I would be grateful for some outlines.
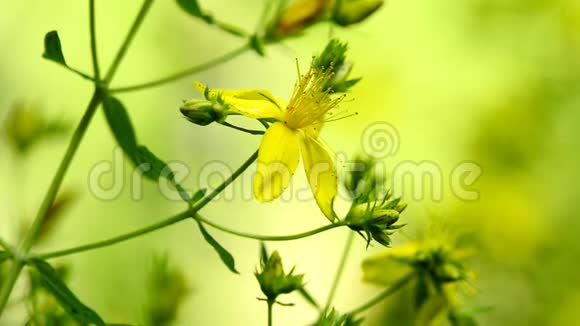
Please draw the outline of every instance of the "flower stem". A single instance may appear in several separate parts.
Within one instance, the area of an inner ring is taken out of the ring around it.
[[[108,239],[80,246],[53,252],[33,255],[29,258],[42,259],[48,259],[77,253],[92,250],[109,246],[135,238],[169,226],[193,216],[219,194],[247,169],[257,158],[257,150],[227,179],[211,193],[202,199],[194,206],[183,212],[151,225],[131,232]]]
[[[201,222],[221,231],[227,233],[241,237],[257,240],[264,241],[284,241],[295,240],[307,237],[332,229],[339,227],[345,226],[347,224],[342,222],[326,225],[322,227],[305,232],[292,235],[279,236],[261,235],[248,233],[232,230],[230,229],[212,222],[204,218],[197,213],[194,217],[197,221]]]
[[[100,71],[98,62],[97,51],[96,40],[95,17],[95,9],[94,0],[89,0],[89,22],[90,30],[91,50],[91,54],[93,67],[94,77],[95,80],[100,81]]]
[[[136,18],[127,35],[107,73],[105,79],[106,84],[110,83],[129,47],[145,17],[153,2],[153,0],[145,0]]]
[[[268,326],[272,326],[273,324],[273,309],[274,301],[270,300],[267,300],[268,310]]]
[[[53,203],[61,184],[73,158],[96,110],[102,99],[102,93],[96,89],[80,122],[72,137],[68,147],[55,175],[32,225],[26,235],[20,247],[15,254],[13,266],[3,283],[0,289],[0,315],[1,315],[9,298],[10,294],[24,264],[24,260],[18,258],[27,254],[36,238],[48,212]]]
[[[26,257],[32,246],[41,228],[52,205],[72,160],[97,109],[104,97],[105,93],[99,81],[93,78],[95,85],[95,89],[86,110],[73,135],[62,160],[54,176],[37,214],[30,228],[24,237],[22,244],[15,253],[12,267],[7,276],[3,281],[0,291],[0,316],[2,315],[14,286],[26,261]],[[105,84],[108,84],[112,79],[131,41],[134,37],[150,6],[153,0],[145,0],[145,1],[132,26],[123,44],[119,50],[114,60],[105,80]],[[91,21],[91,44],[96,43],[93,39],[95,36],[93,25],[93,21]],[[93,6],[90,4],[90,15],[94,16]],[[96,62],[96,58],[93,58],[93,62]],[[97,53],[93,51],[93,56]]]
[[[327,301],[325,307],[326,311],[331,305],[337,290],[339,284],[343,274],[347,259],[351,249],[354,237],[354,232],[349,232],[348,238],[347,238],[339,264],[328,296]]]
[[[228,61],[240,55],[248,50],[249,46],[246,44],[241,47],[209,61],[192,67],[187,69],[156,80],[135,85],[116,88],[111,88],[110,93],[118,93],[142,90],[158,86],[175,81],[188,76],[211,68]]]
[[[379,303],[386,298],[399,290],[405,285],[414,277],[412,273],[402,278],[378,295],[366,303],[348,313],[350,315],[355,315],[361,313]]]

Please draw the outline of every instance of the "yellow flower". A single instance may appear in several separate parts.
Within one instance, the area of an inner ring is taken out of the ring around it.
[[[337,106],[345,95],[333,99],[326,84],[334,75],[331,69],[316,70],[312,66],[305,75],[299,77],[292,96],[288,103],[263,90],[210,90],[202,83],[194,83],[195,87],[209,99],[219,99],[229,106],[231,111],[256,119],[271,119],[276,121],[267,129],[260,146],[258,157],[258,165],[253,187],[255,197],[262,202],[269,202],[279,197],[288,186],[302,155],[305,171],[316,201],[321,210],[328,219],[334,221],[333,203],[337,193],[337,173],[329,150],[319,137],[319,132],[327,118]]]

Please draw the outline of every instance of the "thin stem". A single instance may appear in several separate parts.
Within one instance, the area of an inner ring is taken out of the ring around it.
[[[188,76],[211,68],[228,61],[240,55],[248,50],[249,46],[246,44],[241,47],[209,61],[192,67],[187,69],[156,80],[135,85],[109,89],[111,93],[116,93],[136,91],[158,86],[175,81]]]
[[[326,311],[331,305],[337,290],[339,284],[343,274],[346,264],[352,245],[354,237],[355,232],[349,232],[348,238],[347,238],[339,264],[328,296],[327,301],[325,307]]]
[[[29,259],[47,259],[64,256],[100,248],[109,246],[155,231],[181,221],[189,217],[190,215],[189,211],[185,211],[162,221],[151,225],[141,229],[137,230],[118,236],[109,239],[80,246],[63,250],[42,254],[32,255]]]
[[[44,259],[48,259],[77,253],[92,250],[109,246],[138,237],[166,227],[193,216],[212,200],[228,186],[248,168],[257,158],[257,150],[227,179],[211,193],[202,199],[194,206],[183,212],[159,222],[143,228],[121,235],[108,239],[80,246],[53,252],[33,255],[29,258]]]
[[[355,315],[361,313],[379,303],[386,298],[399,290],[409,282],[413,277],[413,273],[411,273],[406,276],[402,278],[378,295],[366,303],[348,313],[350,315]]]
[[[70,141],[69,145],[59,166],[32,225],[25,236],[16,256],[25,256],[28,252],[37,236],[48,212],[53,203],[61,184],[79,145],[101,100],[101,93],[96,89],[86,110]],[[10,272],[4,281],[0,290],[0,315],[1,315],[8,300],[13,287],[17,279],[24,264],[21,259],[15,259],[14,263]]]
[[[128,49],[130,44],[134,38],[139,28],[145,17],[153,2],[153,0],[145,0],[133,24],[130,29],[113,62],[106,75],[105,80],[106,84],[110,83],[118,67],[126,53]]]
[[[229,123],[224,121],[221,124],[227,127],[240,131],[253,135],[261,135],[265,134],[265,131],[259,130],[253,130],[240,127]]]
[[[268,326],[272,326],[273,324],[273,309],[274,301],[270,300],[267,300],[268,310]]]
[[[86,79],[94,82],[99,81],[85,73],[78,70],[74,68],[67,65],[64,65],[65,68],[70,71],[73,72],[78,75],[85,79]]]
[[[346,223],[342,222],[326,225],[322,227],[305,232],[291,235],[278,236],[262,235],[248,233],[232,230],[226,227],[219,225],[204,218],[197,213],[194,217],[197,221],[201,222],[223,232],[242,237],[256,240],[265,241],[284,241],[295,240],[311,236],[328,230],[347,225]]]
[[[100,71],[98,61],[96,41],[95,20],[95,9],[94,0],[89,0],[89,19],[90,31],[91,49],[91,53],[92,61],[93,65],[94,79],[98,81],[100,80]]]

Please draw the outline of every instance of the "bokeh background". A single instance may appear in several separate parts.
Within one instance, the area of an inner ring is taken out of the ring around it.
[[[389,167],[403,161],[434,161],[443,171],[445,186],[442,200],[432,200],[428,188],[423,200],[413,200],[409,186],[402,192],[410,208],[403,214],[409,238],[433,215],[442,216],[473,230],[478,255],[473,259],[478,294],[467,301],[474,306],[491,307],[477,316],[482,325],[574,325],[580,317],[580,286],[576,283],[580,256],[578,210],[580,152],[580,3],[576,0],[421,0],[391,1],[367,21],[347,29],[318,25],[308,30],[305,35],[267,48],[266,59],[249,52],[212,70],[153,89],[119,95],[133,118],[139,139],[162,158],[188,163],[193,171],[184,184],[195,190],[200,181],[196,172],[209,162],[224,162],[233,169],[255,150],[260,139],[215,125],[203,128],[188,123],[177,111],[183,99],[199,97],[190,85],[194,79],[222,88],[266,88],[283,98],[290,97],[296,74],[294,60],[298,57],[304,68],[312,55],[320,51],[331,34],[349,42],[349,57],[355,64],[353,75],[363,77],[343,106],[359,115],[327,125],[322,135],[334,150],[352,156],[361,150],[361,134],[372,122],[387,121],[397,129],[400,141],[399,151],[385,160]],[[241,276],[230,273],[202,239],[195,224],[187,221],[156,233],[112,247],[54,260],[70,267],[69,283],[82,300],[110,321],[140,324],[147,299],[147,277],[154,255],[163,254],[182,272],[190,290],[179,310],[175,325],[243,325],[266,324],[266,310],[253,272],[258,263],[258,242],[212,232],[235,257]],[[68,64],[90,72],[87,1],[5,1],[0,12],[0,120],[4,120],[15,101],[24,101],[46,117],[73,125],[78,121],[92,92],[90,83],[41,58],[44,33],[58,29]],[[158,221],[183,208],[181,203],[163,198],[155,184],[145,183],[141,201],[130,198],[130,165],[126,162],[125,189],[117,199],[105,202],[90,194],[87,183],[89,172],[99,161],[112,161],[115,144],[101,113],[96,115],[62,188],[77,195],[74,203],[36,250],[60,249],[102,239]],[[239,45],[241,41],[186,15],[171,1],[156,1],[113,83],[118,86],[151,80],[222,54]],[[19,158],[3,139],[0,148],[0,235],[15,242],[32,219],[64,150],[70,132],[64,137],[54,137],[37,146],[28,156]],[[220,199],[203,210],[208,218],[241,230],[267,234],[284,234],[308,230],[327,223],[313,202],[281,201],[266,205],[235,196],[235,200]],[[297,272],[305,273],[310,291],[322,301],[328,292],[348,231],[340,229],[298,241],[268,245],[280,251],[287,266],[297,265]],[[101,65],[107,67],[139,7],[141,1],[98,0],[97,5],[98,46]],[[357,239],[334,305],[345,312],[381,289],[361,282],[360,264],[363,258],[382,249],[374,246],[366,250],[364,240]],[[222,20],[253,30],[264,2],[212,0],[200,3]],[[455,197],[448,187],[451,170],[463,161],[475,161],[484,172],[473,187],[480,194],[479,200],[466,202]],[[284,298],[298,306],[275,309],[275,323],[281,325],[308,324],[317,314],[296,295]],[[381,325],[391,306],[404,305],[403,296],[371,310],[368,325]],[[15,308],[0,324],[19,325],[19,311]],[[252,181],[248,176],[233,187],[239,192]],[[307,184],[301,171],[293,181],[298,188]],[[114,176],[106,175],[102,184],[111,185]],[[406,325],[398,317],[396,325]]]

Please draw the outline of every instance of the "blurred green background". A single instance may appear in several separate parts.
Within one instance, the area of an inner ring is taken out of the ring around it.
[[[310,57],[320,51],[331,33],[350,44],[349,57],[355,64],[353,75],[363,77],[343,106],[359,115],[327,125],[322,135],[334,151],[355,154],[361,150],[361,133],[374,121],[387,121],[399,131],[400,150],[385,163],[433,161],[443,170],[445,186],[442,200],[413,200],[411,187],[402,192],[409,206],[404,215],[409,237],[433,214],[447,217],[474,231],[479,251],[473,263],[479,278],[474,284],[478,291],[468,304],[493,307],[477,317],[482,325],[574,325],[580,317],[580,286],[575,283],[580,259],[580,224],[577,219],[580,155],[580,5],[577,0],[420,0],[416,1],[391,1],[367,21],[347,29],[318,25],[308,29],[304,36],[269,47],[265,59],[251,52],[214,69],[153,89],[119,95],[132,116],[140,140],[163,159],[185,162],[193,169],[185,184],[193,190],[200,184],[195,172],[211,161],[221,161],[236,169],[259,145],[259,137],[245,136],[217,125],[201,128],[188,123],[177,111],[183,99],[199,97],[190,84],[196,79],[218,88],[266,88],[283,98],[289,98],[296,78],[295,57],[306,67]],[[253,272],[258,263],[258,242],[212,232],[235,257],[241,276],[230,273],[202,239],[194,223],[186,221],[156,233],[117,246],[57,259],[71,267],[70,285],[82,300],[110,321],[140,324],[147,299],[146,279],[154,254],[167,254],[172,264],[181,270],[191,291],[180,309],[176,325],[250,325],[266,323],[266,304],[255,299],[261,295]],[[26,101],[50,118],[76,125],[92,92],[90,83],[41,58],[44,34],[50,30],[58,30],[69,65],[91,71],[87,1],[5,1],[0,12],[0,120],[4,120],[14,101]],[[48,251],[99,240],[158,221],[183,208],[181,203],[162,198],[156,184],[146,183],[141,201],[131,200],[128,162],[123,194],[113,201],[101,201],[90,194],[87,184],[90,169],[99,162],[113,160],[114,141],[101,113],[96,115],[62,188],[80,196],[36,250]],[[112,84],[121,86],[154,79],[204,61],[235,48],[242,42],[184,14],[172,1],[156,1]],[[64,150],[67,136],[42,143],[25,159],[18,159],[4,141],[0,144],[0,235],[14,242],[33,218]],[[268,205],[237,198],[233,201],[220,199],[203,210],[208,218],[241,230],[267,234],[288,234],[322,226],[326,221],[313,202],[276,202]],[[279,250],[287,266],[297,265],[297,271],[306,274],[309,289],[322,301],[329,289],[348,231],[339,229],[299,241],[269,244],[269,248]],[[140,1],[98,0],[97,5],[98,48],[102,67],[107,67],[139,8]],[[346,311],[380,290],[361,282],[360,261],[369,254],[383,250],[375,246],[366,251],[363,239],[357,239],[335,302],[338,309]],[[220,19],[253,30],[264,2],[216,0],[201,3]],[[479,192],[480,200],[467,202],[456,198],[449,188],[449,173],[462,161],[475,161],[484,172],[473,188]],[[275,323],[281,325],[307,324],[316,318],[316,313],[294,294],[283,300],[298,303],[294,308],[275,307]],[[368,325],[379,325],[394,298],[371,311]],[[2,325],[19,325],[17,309],[0,321]],[[307,183],[301,171],[293,181],[298,188]],[[233,188],[251,183],[250,173]],[[114,176],[106,176],[102,184],[111,184]]]

